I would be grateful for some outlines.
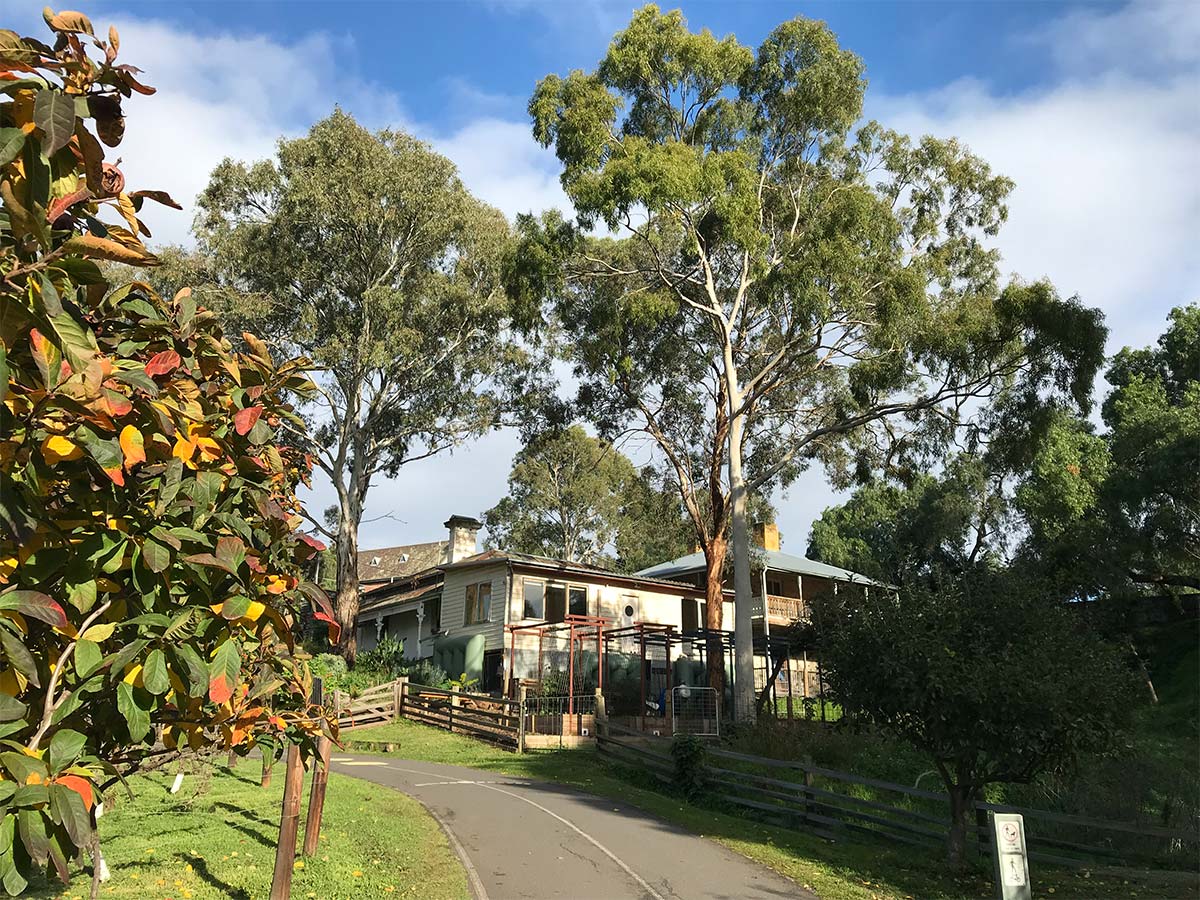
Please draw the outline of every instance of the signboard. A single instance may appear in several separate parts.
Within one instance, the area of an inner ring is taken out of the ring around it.
[[[1001,900],[1032,900],[1023,819],[1019,814],[996,813],[988,812],[993,840],[993,855],[997,888],[997,897]]]

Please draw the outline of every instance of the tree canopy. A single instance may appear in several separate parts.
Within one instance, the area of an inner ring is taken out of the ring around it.
[[[0,287],[0,739],[0,884],[10,894],[22,893],[33,873],[51,868],[65,881],[70,860],[96,845],[92,810],[101,791],[164,749],[225,747],[241,753],[282,740],[300,743],[310,752],[317,735],[336,732],[321,710],[310,708],[308,670],[294,649],[292,626],[305,603],[332,624],[326,596],[304,580],[303,567],[322,545],[298,534],[297,485],[309,477],[306,455],[277,442],[285,423],[301,424],[289,399],[311,388],[302,359],[277,363],[256,336],[243,335],[244,352],[235,352],[214,316],[185,289],[166,299],[142,282],[110,283],[100,265],[113,261],[146,268],[158,262],[143,244],[145,201],[177,205],[160,190],[126,191],[124,172],[103,158],[123,135],[122,98],[154,90],[136,80],[133,67],[116,64],[120,41],[115,29],[99,40],[86,16],[45,10],[55,46],[0,30],[0,67],[19,76],[0,86],[0,263],[6,275]]]
[[[776,27],[757,49],[688,28],[681,14],[649,5],[635,12],[594,71],[544,77],[528,103],[535,134],[562,162],[562,183],[585,228],[603,221],[619,238],[596,238],[549,220],[525,220],[526,290],[550,294],[571,342],[592,341],[571,351],[589,389],[626,380],[618,405],[605,410],[652,433],[677,472],[675,431],[693,434],[686,446],[703,449],[703,464],[692,480],[703,486],[714,473],[725,482],[711,497],[728,496],[735,576],[740,715],[752,714],[748,497],[789,481],[816,460],[843,482],[895,456],[934,452],[971,412],[970,399],[1006,389],[1013,403],[1037,401],[1050,386],[1084,398],[1104,347],[1100,316],[1042,283],[1000,285],[997,253],[988,243],[1004,222],[1011,183],[953,139],[911,139],[872,122],[859,124],[866,82],[862,63],[822,23],[797,17]],[[697,395],[683,418],[674,414],[679,390]]]
[[[676,490],[662,490],[654,481],[653,473],[639,471],[622,452],[606,441],[588,435],[582,427],[574,424],[566,429],[535,434],[517,454],[508,481],[508,495],[483,515],[490,546],[595,565],[615,564],[626,571],[676,556],[687,551],[686,532]]]
[[[337,616],[343,626],[341,651],[353,658],[358,603],[356,558],[358,526],[373,477],[449,449],[496,426],[503,403],[503,377],[520,354],[508,338],[514,310],[501,283],[510,231],[502,214],[469,195],[451,162],[407,134],[390,130],[372,134],[339,109],[298,139],[280,141],[276,158],[248,164],[227,160],[218,166],[200,199],[195,231],[206,263],[216,275],[227,315],[250,322],[277,345],[310,357],[319,371],[317,405],[310,407],[311,435],[293,434],[332,482],[338,501],[336,529],[330,529],[338,554]]]

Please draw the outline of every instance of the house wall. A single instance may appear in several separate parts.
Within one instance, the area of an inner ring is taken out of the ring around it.
[[[418,640],[418,621],[415,609],[387,616],[385,620],[385,629],[387,634],[391,639],[404,642],[404,654],[407,659],[418,659],[428,653],[422,653]]]
[[[452,568],[446,571],[442,593],[441,620],[442,631],[449,636],[457,637],[484,634],[487,649],[497,649],[504,646],[504,629],[505,619],[507,566],[504,562],[494,565],[474,566],[463,569]],[[464,624],[467,585],[488,581],[491,585],[490,621],[484,623],[468,625]]]

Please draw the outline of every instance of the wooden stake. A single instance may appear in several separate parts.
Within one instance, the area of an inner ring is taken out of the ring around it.
[[[307,857],[314,855],[318,849],[319,840],[332,746],[332,739],[323,735],[318,742],[319,759],[313,771],[307,815],[305,837],[303,847],[303,855]]]
[[[272,779],[274,760],[274,752],[273,748],[264,747],[262,750],[262,766],[260,783],[260,787],[265,788],[269,787]]]
[[[291,886],[295,858],[303,778],[303,769],[299,749],[295,744],[288,747],[287,756],[284,793],[282,803],[279,836],[272,883],[270,893],[270,900],[290,900]]]

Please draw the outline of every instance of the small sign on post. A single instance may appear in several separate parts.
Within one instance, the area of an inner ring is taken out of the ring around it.
[[[993,855],[997,889],[997,897],[1001,900],[1032,900],[1023,818],[1020,814],[988,812],[993,840]]]

